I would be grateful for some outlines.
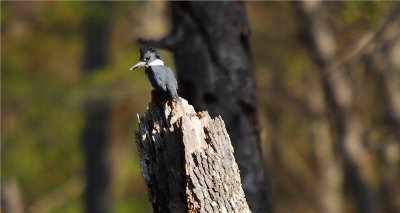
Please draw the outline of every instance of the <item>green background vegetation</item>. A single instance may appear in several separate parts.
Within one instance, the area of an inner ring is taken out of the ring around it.
[[[159,38],[168,33],[170,26],[169,12],[164,2],[110,2],[111,23],[110,36],[109,65],[91,74],[85,73],[82,68],[83,54],[83,23],[86,13],[101,13],[89,2],[1,2],[1,180],[3,184],[11,180],[17,182],[25,210],[35,212],[83,212],[82,192],[83,188],[83,155],[80,139],[84,122],[82,109],[87,97],[111,100],[112,115],[109,127],[112,140],[108,159],[112,170],[112,179],[110,187],[112,212],[149,212],[151,208],[147,199],[147,189],[141,176],[133,137],[137,124],[136,114],[144,111],[149,100],[151,88],[142,70],[128,73],[129,67],[139,59],[136,37]],[[317,176],[313,168],[312,148],[310,144],[310,116],[295,102],[306,97],[305,91],[309,89],[319,90],[318,74],[306,49],[300,42],[301,26],[291,3],[283,2],[254,2],[247,5],[252,34],[251,38],[259,102],[260,116],[263,126],[263,149],[268,169],[272,170],[273,202],[277,211],[282,210],[293,212],[300,207],[306,212],[317,212],[315,204]],[[386,2],[343,2],[339,3],[327,3],[328,15],[336,36],[339,54],[344,53],[349,44],[353,43],[365,33],[377,29],[388,11],[390,4]],[[358,88],[363,88],[367,93],[359,93],[357,100],[361,113],[368,114],[363,120],[366,124],[377,123],[371,137],[380,138],[385,134],[385,127],[379,125],[384,109],[380,102],[368,94],[376,92],[368,77],[363,76],[360,63],[356,61],[352,63],[355,71],[351,75],[360,75],[360,81],[353,84]],[[166,62],[173,69],[173,61],[170,52],[160,51]]]

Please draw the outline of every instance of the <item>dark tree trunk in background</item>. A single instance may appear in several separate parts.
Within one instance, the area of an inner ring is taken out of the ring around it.
[[[221,115],[224,120],[234,148],[234,154],[240,169],[242,182],[248,203],[253,212],[268,212],[270,208],[269,196],[267,192],[268,185],[266,179],[260,142],[259,123],[257,116],[257,100],[255,90],[251,52],[249,44],[250,31],[246,15],[245,2],[220,2],[216,3],[204,2],[171,2],[173,26],[171,34],[158,41],[142,41],[142,43],[169,49],[173,52],[178,75],[179,89],[179,94],[186,99],[199,110],[207,110],[212,117]]]
[[[103,98],[97,98],[93,97],[92,93],[89,88],[84,108],[85,120],[85,125],[82,136],[82,142],[84,150],[85,160],[85,175],[86,180],[85,197],[85,212],[92,213],[96,213],[109,212],[109,203],[108,188],[110,176],[107,161],[107,151],[110,144],[109,126],[110,112],[110,101]],[[84,26],[84,71],[88,74],[95,72],[99,69],[105,67],[108,63],[109,29],[109,13],[108,3],[102,2],[92,2],[87,5],[87,16]]]

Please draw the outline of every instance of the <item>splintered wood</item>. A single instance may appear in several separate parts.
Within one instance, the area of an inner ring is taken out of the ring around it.
[[[233,149],[223,121],[221,117],[212,119],[207,112],[196,113],[193,107],[185,100],[181,98],[179,102],[163,100],[157,100],[162,98],[155,96],[144,114],[139,116],[139,129],[136,134],[136,142],[140,157],[140,167],[149,191],[149,198],[155,212],[250,212],[242,187],[238,168],[233,155]]]

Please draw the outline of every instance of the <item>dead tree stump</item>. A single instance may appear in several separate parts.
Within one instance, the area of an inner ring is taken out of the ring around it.
[[[234,157],[230,139],[221,116],[212,119],[206,111],[196,113],[193,107],[186,100],[181,98],[178,102],[166,99],[153,92],[153,99],[146,111],[143,115],[138,116],[139,122],[139,129],[136,134],[136,142],[140,157],[140,165],[143,176],[148,187],[150,201],[155,212],[250,212],[242,187],[239,170]]]

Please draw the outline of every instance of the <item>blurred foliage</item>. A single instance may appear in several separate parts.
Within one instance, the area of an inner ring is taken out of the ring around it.
[[[170,23],[168,9],[163,2],[108,2],[112,14],[111,33],[110,65],[97,72],[86,74],[82,71],[84,18],[89,13],[103,15],[89,2],[62,2],[2,2],[1,7],[1,123],[1,157],[1,181],[15,177],[20,185],[26,210],[50,192],[66,193],[59,188],[72,177],[81,176],[83,172],[83,159],[80,142],[83,121],[82,108],[86,97],[97,99],[108,99],[112,101],[112,117],[110,127],[113,143],[110,153],[110,161],[113,173],[111,187],[113,212],[149,212],[151,208],[147,198],[147,189],[141,176],[133,136],[136,125],[136,113],[143,112],[150,98],[151,88],[142,71],[128,72],[129,68],[139,57],[135,40],[138,36],[158,38],[168,32]],[[306,212],[316,212],[316,178],[310,144],[310,116],[302,101],[307,99],[307,90],[321,90],[312,60],[301,42],[301,31],[298,18],[290,2],[250,2],[248,6],[248,14],[252,32],[251,40],[257,81],[261,121],[264,127],[263,136],[263,147],[268,169],[272,170],[273,200],[276,212],[296,212],[300,207]],[[364,33],[378,28],[390,7],[390,2],[329,2],[327,7],[329,19],[335,30],[339,46],[339,53],[344,52],[349,44],[360,38]],[[371,95],[361,94],[357,104],[372,108],[360,108],[363,114],[370,113],[365,119],[367,124],[375,123],[375,137],[384,134],[379,132],[383,107]],[[69,197],[67,201],[49,212],[73,212],[82,211],[82,193]],[[355,62],[354,69],[362,78],[355,85],[359,88],[365,88],[368,93],[379,93],[373,87],[373,79],[364,76],[360,65]],[[174,67],[171,55],[165,51],[160,51],[169,66]]]
[[[94,75],[85,75],[82,70],[83,44],[83,23],[85,14],[99,12],[90,3],[68,2],[3,2],[1,9],[1,25],[2,31],[1,40],[2,82],[1,86],[2,110],[2,180],[15,177],[20,185],[26,210],[51,192],[60,188],[71,177],[83,174],[83,159],[80,142],[81,132],[83,126],[82,109],[87,93],[92,98],[112,100],[115,105],[114,126],[119,126],[115,134],[123,135],[113,139],[115,153],[111,163],[117,165],[114,172],[124,177],[114,177],[120,182],[112,184],[113,192],[118,196],[114,198],[118,212],[128,212],[129,208],[145,210],[149,208],[146,190],[138,168],[136,152],[133,141],[133,134],[136,124],[136,113],[144,110],[149,98],[142,92],[151,90],[142,72],[129,73],[128,69],[139,58],[134,41],[135,36],[128,32],[131,27],[129,21],[134,18],[134,13],[149,5],[141,3],[126,3],[110,4],[113,8],[113,20],[119,20],[118,25],[113,25],[112,35],[120,37],[112,40],[112,59],[114,63]],[[81,194],[75,196],[53,211],[72,212],[82,208]],[[59,193],[66,193],[60,189]]]
[[[300,212],[319,212],[320,210],[316,201],[320,200],[320,175],[317,169],[311,132],[314,116],[310,111],[309,100],[322,92],[319,73],[304,43],[304,33],[292,2],[253,2],[248,4],[248,14],[252,32],[251,42],[254,59],[260,110],[260,117],[263,128],[262,135],[264,156],[272,184],[271,193],[275,212]],[[351,2],[325,2],[326,17],[334,34],[337,45],[337,51],[339,56],[349,51],[357,41],[366,34],[378,30],[382,25],[391,7],[391,2]],[[385,102],[382,98],[383,92],[376,80],[376,76],[366,73],[364,65],[360,58],[356,57],[347,64],[350,70],[347,74],[352,81],[356,94],[355,107],[367,131],[364,141],[373,141],[369,148],[374,160],[377,176],[381,178],[380,169],[384,167],[377,153],[382,145],[378,142],[383,140],[388,132],[385,122]],[[352,213],[352,197],[346,197],[346,210]]]

